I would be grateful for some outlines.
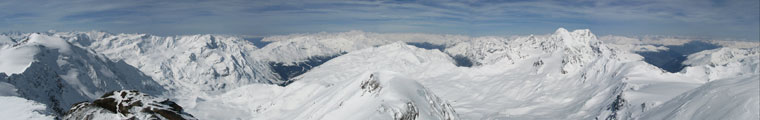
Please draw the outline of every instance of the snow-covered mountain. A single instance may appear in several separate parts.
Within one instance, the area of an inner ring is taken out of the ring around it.
[[[442,63],[448,63],[449,67],[453,67],[452,61],[447,55],[437,51],[425,50],[397,42],[389,45],[355,51],[334,59],[300,76],[297,81],[285,87],[252,85],[231,91],[223,95],[208,98],[194,107],[198,114],[199,118],[216,119],[230,119],[234,118],[253,119],[364,119],[368,118],[379,119],[399,119],[407,117],[426,119],[454,119],[458,116],[447,102],[437,97],[433,92],[428,90],[412,78],[406,78],[410,73],[419,72],[436,73],[430,68]],[[207,113],[202,111],[211,111],[219,109],[234,109],[241,116],[233,117],[218,113],[211,112]],[[399,68],[394,71],[386,68]],[[367,67],[377,65],[383,67]],[[250,91],[263,91],[261,92],[248,92]],[[354,111],[365,111],[358,113]]]
[[[91,50],[73,46],[58,36],[38,33],[32,33],[22,39],[13,40],[17,43],[2,45],[0,58],[17,58],[15,59],[1,59],[0,62],[3,66],[3,73],[0,73],[0,83],[5,83],[12,86],[15,90],[11,92],[21,97],[39,102],[47,105],[50,110],[55,114],[62,114],[66,110],[74,103],[96,98],[109,91],[125,89],[140,89],[152,94],[160,94],[166,90],[155,81],[141,71],[122,61],[114,61],[102,55],[95,54],[95,52]]]
[[[199,118],[209,118],[292,119],[329,119],[337,111],[344,109],[342,102],[362,98],[362,94],[354,95],[362,91],[360,81],[366,81],[367,76],[375,76],[377,71],[393,71],[392,77],[401,77],[419,82],[422,88],[428,89],[426,94],[434,94],[443,100],[447,100],[459,118],[468,119],[636,119],[642,117],[642,112],[657,106],[679,95],[706,83],[700,76],[691,75],[695,72],[675,73],[668,73],[642,61],[642,57],[627,50],[616,50],[605,45],[587,30],[569,31],[560,28],[554,34],[507,38],[503,37],[484,37],[476,38],[472,41],[464,41],[448,47],[445,53],[435,50],[425,50],[398,43],[360,50],[351,52],[333,59],[296,78],[296,82],[286,87],[250,85],[223,95],[210,97],[190,108],[199,112],[220,109],[234,109],[239,117],[231,117],[216,113],[201,114]],[[466,56],[480,64],[473,67],[457,67],[454,60],[449,57],[453,54]],[[369,114],[351,116],[339,111],[341,118],[368,118]],[[380,114],[382,110],[375,108],[373,114]],[[250,93],[244,91],[264,91]],[[758,76],[754,73],[748,76]],[[673,90],[662,89],[669,87]],[[402,106],[402,102],[395,105]],[[417,105],[421,103],[410,103]]]
[[[162,85],[173,91],[194,92],[212,92],[234,88],[241,85],[255,83],[265,83],[278,84],[283,82],[276,79],[266,62],[262,62],[254,59],[252,53],[258,49],[249,42],[237,37],[221,35],[195,35],[164,37],[142,34],[111,34],[103,32],[86,32],[82,33],[56,33],[76,46],[90,49],[115,60],[122,60],[144,72]]]
[[[747,74],[760,74],[760,58],[757,56],[760,56],[760,48],[748,48],[744,49],[732,48],[718,48],[720,49],[708,50],[696,53],[689,55],[687,60],[683,63],[689,66],[694,66],[692,67],[686,68],[684,72],[690,73],[691,72],[704,72],[708,81],[713,80],[720,79],[728,77],[737,76],[741,76]]]
[[[161,98],[168,98],[184,109],[173,113],[185,113],[199,119],[710,119],[699,115],[720,116],[727,119],[759,119],[757,107],[735,107],[758,105],[757,82],[760,77],[760,56],[758,47],[727,47],[690,54],[684,62],[685,68],[679,72],[669,72],[645,62],[643,57],[635,52],[653,52],[669,50],[663,43],[678,43],[676,39],[658,44],[647,44],[655,40],[618,37],[598,38],[588,29],[570,31],[560,28],[552,34],[504,37],[494,36],[472,37],[455,35],[366,33],[359,31],[335,33],[298,34],[267,37],[262,40],[270,43],[259,49],[243,38],[227,35],[190,35],[165,37],[143,34],[115,34],[103,32],[73,32],[15,33],[0,35],[0,57],[17,59],[0,59],[0,95],[23,105],[32,106],[30,110],[40,114],[24,114],[36,118],[60,117],[73,102],[94,101],[101,95],[114,90],[133,89]],[[90,105],[81,115],[86,116],[102,110]],[[148,114],[127,110],[138,118],[147,118]],[[82,112],[83,104],[69,112]],[[727,107],[710,107],[727,103]],[[47,106],[45,110],[39,110],[41,104]],[[462,65],[463,60],[474,65]]]

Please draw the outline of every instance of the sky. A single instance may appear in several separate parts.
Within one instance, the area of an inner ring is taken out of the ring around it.
[[[435,1],[419,1],[405,0],[393,1],[295,0],[220,0],[216,1],[196,0],[45,0],[1,0],[0,5],[0,32],[16,31],[21,32],[41,32],[50,30],[63,31],[83,31],[100,30],[115,33],[144,33],[160,35],[199,34],[228,34],[265,36],[298,33],[333,32],[343,32],[353,30],[384,33],[416,33],[455,34],[475,36],[484,36],[491,35],[502,36],[552,33],[558,28],[563,27],[569,29],[589,29],[597,35],[613,35],[636,36],[650,35],[681,36],[721,39],[747,40],[756,41],[760,40],[760,0],[523,0],[503,0]]]

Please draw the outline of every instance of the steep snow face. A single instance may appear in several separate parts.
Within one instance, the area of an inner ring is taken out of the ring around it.
[[[188,113],[184,112],[183,108],[175,103],[166,99],[156,98],[146,94],[135,91],[120,90],[107,93],[100,98],[96,99],[92,103],[86,102],[77,103],[64,115],[63,119],[68,120],[79,120],[83,119],[100,120],[123,119],[154,120],[152,119],[171,120],[194,120],[195,118]]]
[[[646,112],[641,116],[635,119],[672,119],[695,120],[733,119],[740,119],[747,120],[760,119],[760,87],[757,86],[760,84],[760,76],[756,75],[735,78],[722,80],[716,80],[684,93],[661,105]]]
[[[137,69],[127,64],[122,61],[114,62],[103,56],[82,48],[72,46],[62,39],[55,35],[39,34],[31,34],[28,39],[7,48],[14,52],[19,52],[12,50],[28,49],[32,52],[22,53],[31,56],[27,67],[21,72],[9,75],[0,73],[0,82],[4,82],[14,86],[15,91],[21,97],[39,102],[48,105],[50,110],[56,114],[60,114],[72,104],[80,101],[91,100],[108,91],[124,89],[139,89],[150,93],[159,94],[165,90],[149,77],[143,74]]]
[[[50,120],[54,119],[54,116],[46,115],[46,105],[33,101],[18,97],[12,96],[0,96],[0,111],[0,118],[11,120]]]
[[[78,46],[86,47],[117,61],[122,60],[128,64],[136,67],[143,72],[179,96],[195,94],[194,92],[216,93],[243,85],[254,83],[267,83],[276,84],[283,83],[271,71],[268,64],[254,59],[253,53],[257,48],[247,41],[237,37],[221,35],[194,35],[167,37],[163,37],[141,34],[118,34],[114,35],[101,32],[89,32],[85,33],[58,33],[64,38]]]
[[[35,47],[13,47],[16,45],[12,44],[2,44],[4,45],[0,45],[0,58],[14,58],[12,59],[0,59],[0,73],[9,74],[17,74],[23,72],[33,61],[33,55],[39,51],[40,50]]]
[[[33,56],[40,50],[35,46],[44,46],[49,48],[58,50],[58,53],[65,54],[71,54],[71,49],[69,45],[65,40],[55,37],[35,33],[30,35],[21,41],[21,43],[16,43],[9,38],[11,37],[4,36],[0,37],[0,57],[5,58],[14,58],[12,59],[4,59],[0,60],[0,72],[7,74],[17,74],[23,72],[30,64],[33,60]],[[22,44],[26,46],[18,46]]]
[[[29,44],[41,45],[50,48],[58,50],[59,53],[64,54],[72,54],[72,51],[69,44],[64,40],[59,37],[39,34],[31,34],[26,42]]]
[[[198,117],[204,119],[232,119],[236,118],[251,119],[413,119],[456,119],[457,115],[449,104],[418,83],[412,78],[404,77],[414,73],[433,74],[446,69],[433,69],[438,67],[455,68],[451,60],[446,54],[433,50],[426,50],[410,46],[403,43],[399,42],[375,48],[370,48],[352,52],[334,59],[300,76],[298,81],[285,87],[254,85],[233,90],[223,95],[209,98],[199,103],[189,111],[210,111],[221,108],[239,110],[244,112],[234,113],[240,117],[232,117],[225,114],[211,113],[199,113]]]

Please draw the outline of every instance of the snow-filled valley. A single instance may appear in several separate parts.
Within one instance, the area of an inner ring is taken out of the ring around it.
[[[10,119],[217,119],[297,120],[388,119],[408,120],[493,119],[624,119],[628,120],[671,119],[760,119],[760,42],[724,41],[657,40],[612,36],[597,37],[589,29],[571,30],[560,28],[551,34],[520,36],[471,36],[404,33],[374,33],[358,31],[330,33],[296,34],[265,37],[254,43],[239,36],[206,34],[199,35],[159,36],[147,34],[110,33],[97,31],[83,32],[0,33],[0,105],[0,117]],[[667,64],[680,68],[675,71],[654,64],[663,52],[684,51],[684,55],[675,55],[677,62]],[[717,46],[706,48],[674,48],[692,42]]]

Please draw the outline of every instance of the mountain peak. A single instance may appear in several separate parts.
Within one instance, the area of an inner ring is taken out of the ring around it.
[[[596,36],[592,33],[591,33],[589,29],[580,29],[574,30],[571,32],[563,28],[558,28],[554,34],[551,35],[556,39],[554,40],[562,41],[565,45],[569,47],[572,46],[586,46],[598,44],[600,41],[596,39]]]
[[[554,34],[556,35],[565,34],[569,34],[569,31],[566,29],[562,27],[561,27],[557,29]]]
[[[578,29],[574,30],[571,32],[564,28],[561,27],[557,29],[554,34],[555,35],[567,36],[582,37],[595,36],[591,33],[590,29]]]

